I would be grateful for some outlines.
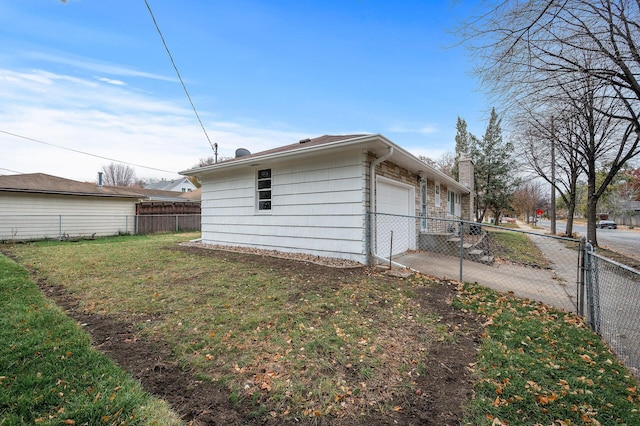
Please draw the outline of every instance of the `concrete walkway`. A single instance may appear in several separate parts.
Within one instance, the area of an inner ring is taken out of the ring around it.
[[[502,292],[512,291],[517,296],[541,302],[566,311],[576,312],[576,287],[578,254],[576,250],[567,247],[565,241],[545,236],[543,230],[535,230],[520,222],[521,230],[532,233],[527,235],[532,242],[544,255],[551,265],[549,269],[523,266],[509,262],[499,262],[489,265],[465,259],[463,263],[463,281],[474,282]],[[460,276],[460,258],[427,251],[405,253],[393,260],[426,275],[458,280]]]

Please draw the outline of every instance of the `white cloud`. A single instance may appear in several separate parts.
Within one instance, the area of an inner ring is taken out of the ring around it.
[[[93,180],[102,166],[110,163],[112,159],[169,171],[170,174],[135,166],[137,177],[174,177],[177,172],[194,166],[200,158],[214,154],[196,118],[185,100],[158,99],[122,85],[100,84],[92,79],[82,79],[39,70],[18,72],[0,69],[0,109],[0,130],[68,148],[67,150],[0,132],[0,167],[27,173],[41,172],[82,181]],[[211,119],[214,115],[207,111],[199,112],[212,142],[219,143],[219,156],[233,156],[237,148],[242,147],[255,152],[294,142],[308,135],[229,121]],[[103,158],[81,154],[75,151],[87,152]]]
[[[106,83],[118,86],[122,86],[126,85],[126,83],[120,80],[111,79],[104,77],[96,77],[98,80]]]
[[[428,125],[420,127],[414,127],[402,125],[393,125],[388,130],[389,132],[400,133],[406,133],[429,134],[433,134],[439,131],[438,127],[434,125]]]
[[[177,78],[173,76],[168,76],[145,72],[133,69],[125,66],[97,61],[95,59],[73,55],[63,52],[49,53],[37,52],[33,51],[24,53],[23,56],[28,59],[66,65],[71,66],[78,69],[82,69],[103,74],[133,77],[140,77],[150,79],[165,81],[177,81]]]

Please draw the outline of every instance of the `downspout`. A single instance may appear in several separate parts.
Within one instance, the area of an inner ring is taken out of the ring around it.
[[[376,253],[376,217],[375,213],[377,212],[376,207],[375,174],[375,167],[393,155],[394,150],[393,146],[388,146],[388,153],[370,163],[370,169],[370,218],[369,222],[370,230],[369,228],[370,242],[370,251],[372,259],[378,259],[389,262],[389,259],[386,259],[380,256]],[[398,263],[396,266],[400,266]]]

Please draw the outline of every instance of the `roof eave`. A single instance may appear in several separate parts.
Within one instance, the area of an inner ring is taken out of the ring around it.
[[[295,156],[312,154],[323,151],[332,149],[336,147],[342,147],[346,148],[360,144],[364,144],[369,142],[382,141],[387,144],[395,146],[393,143],[380,134],[374,134],[348,139],[344,139],[310,147],[306,147],[301,143],[300,148],[287,151],[276,152],[263,155],[254,155],[228,162],[222,162],[198,168],[190,169],[179,172],[179,174],[186,176],[199,176],[213,172],[230,168],[270,161],[276,159],[284,159]]]
[[[111,198],[132,198],[136,199],[141,198],[147,198],[143,195],[136,195],[132,194],[128,195],[122,194],[89,193],[72,192],[64,191],[39,190],[33,189],[7,188],[0,188],[0,192],[11,192],[28,193],[45,194],[60,195],[83,196],[108,197]]]

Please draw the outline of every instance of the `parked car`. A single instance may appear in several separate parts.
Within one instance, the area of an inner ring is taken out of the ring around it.
[[[601,220],[596,223],[596,227],[598,228],[617,229],[617,225],[614,221],[608,220]]]

